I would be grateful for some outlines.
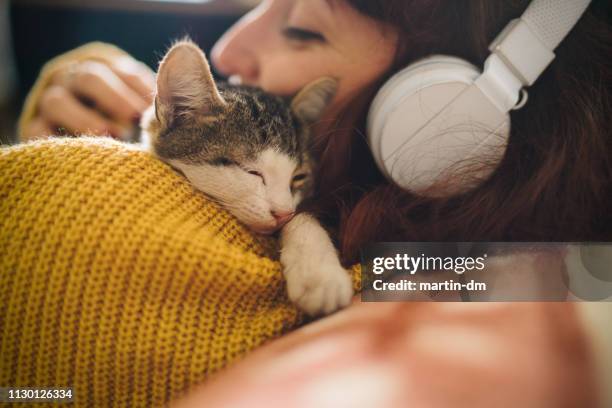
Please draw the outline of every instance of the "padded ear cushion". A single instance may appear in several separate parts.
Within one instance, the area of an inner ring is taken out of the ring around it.
[[[368,139],[374,159],[383,173],[396,184],[415,193],[433,196],[445,196],[462,192],[474,187],[476,181],[488,176],[493,166],[483,167],[478,177],[466,170],[480,165],[478,161],[490,163],[499,160],[505,148],[508,133],[509,119],[507,112],[501,112],[481,91],[474,83],[480,75],[479,70],[464,60],[445,56],[433,56],[420,61],[397,73],[382,87],[372,103],[368,116]],[[450,186],[443,191],[428,188],[446,180]],[[463,173],[455,171],[458,165],[464,168]]]
[[[374,158],[378,166],[386,176],[390,176],[383,162],[392,152],[401,146],[404,135],[414,133],[436,113],[460,92],[473,83],[480,74],[478,68],[466,61],[455,57],[439,55],[434,55],[418,61],[408,66],[391,77],[381,88],[375,97],[370,107],[367,122],[368,141]],[[410,122],[404,132],[395,136],[383,131],[388,119],[406,99],[411,98],[424,89],[433,88],[439,88],[444,84],[444,91],[449,90],[446,95],[443,91],[436,100],[426,101],[418,101],[427,105],[421,105],[422,115],[414,115],[409,118]]]

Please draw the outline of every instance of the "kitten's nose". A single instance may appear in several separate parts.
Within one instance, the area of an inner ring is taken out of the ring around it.
[[[274,217],[276,221],[278,226],[281,226],[285,224],[290,220],[292,219],[295,214],[295,211],[273,211],[275,210],[271,211],[272,216]]]

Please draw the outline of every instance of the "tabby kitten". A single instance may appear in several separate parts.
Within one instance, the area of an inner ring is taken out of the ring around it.
[[[192,184],[228,210],[239,220],[255,232],[267,234],[280,230],[281,261],[290,299],[310,315],[329,313],[348,304],[353,293],[350,278],[340,264],[335,248],[326,232],[315,218],[305,213],[295,214],[297,205],[313,191],[312,159],[308,153],[309,126],[316,121],[335,94],[337,82],[330,78],[322,78],[306,86],[288,103],[282,98],[268,94],[256,88],[242,86],[216,85],[203,52],[191,41],[181,41],[172,47],[161,62],[157,76],[157,92],[154,105],[146,112],[141,123],[143,144],[159,158],[184,174]]]

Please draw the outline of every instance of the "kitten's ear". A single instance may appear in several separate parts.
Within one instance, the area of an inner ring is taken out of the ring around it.
[[[160,64],[157,76],[157,91],[155,105],[157,118],[166,126],[170,125],[176,118],[188,116],[194,117],[201,116],[210,116],[218,114],[226,104],[215,84],[207,59],[199,47],[189,40],[184,40],[175,44],[168,52]]]
[[[322,113],[334,97],[339,83],[334,78],[328,77],[322,77],[306,85],[291,101],[291,109],[297,117],[307,124],[311,124],[315,122],[321,117]]]

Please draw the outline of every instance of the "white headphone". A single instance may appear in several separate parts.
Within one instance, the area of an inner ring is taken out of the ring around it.
[[[494,171],[504,155],[510,131],[510,110],[521,108],[528,99],[523,87],[532,85],[554,58],[553,51],[575,25],[589,4],[591,0],[534,0],[520,18],[513,20],[506,26],[489,47],[492,53],[486,60],[483,73],[467,61],[455,57],[435,55],[416,62],[396,74],[386,82],[376,95],[369,110],[367,121],[368,142],[378,167],[392,181],[403,188],[425,196],[439,197],[466,192],[480,184]]]

